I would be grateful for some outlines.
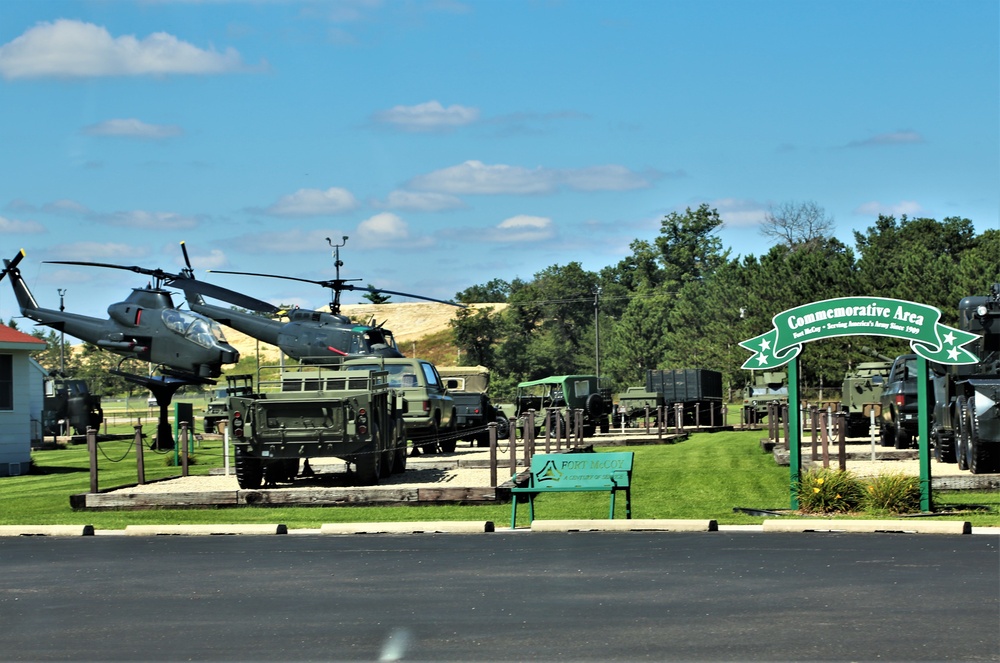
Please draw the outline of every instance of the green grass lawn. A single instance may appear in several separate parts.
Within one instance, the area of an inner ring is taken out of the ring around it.
[[[57,450],[32,452],[34,474],[0,479],[0,524],[90,524],[99,529],[119,529],[131,524],[283,523],[292,528],[315,528],[324,523],[382,521],[491,520],[501,527],[509,526],[510,504],[472,505],[296,507],[251,507],[208,509],[169,509],[150,511],[72,511],[68,497],[90,490],[89,460],[85,444]],[[736,507],[771,510],[789,508],[789,468],[777,466],[770,455],[760,451],[758,431],[698,433],[681,443],[612,449],[635,451],[632,497],[634,518],[716,519],[720,524],[759,524],[764,518],[735,512]],[[1000,526],[1000,491],[936,493],[935,505],[946,512],[933,518],[969,520],[974,526]],[[598,493],[567,493],[537,496],[535,503],[537,519],[606,519],[609,496]],[[101,442],[98,458],[99,487],[103,489],[136,483],[136,463],[131,441]],[[190,474],[203,474],[224,464],[221,440],[204,440],[194,450],[196,462],[190,469]],[[147,450],[144,455],[147,481],[180,475],[180,468],[167,465],[165,455]],[[987,512],[952,512],[964,505],[984,505]],[[624,517],[624,496],[617,499],[617,517]],[[519,525],[527,525],[527,509],[519,509]]]

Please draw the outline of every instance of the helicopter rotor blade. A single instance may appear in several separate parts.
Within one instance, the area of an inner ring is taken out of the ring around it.
[[[402,292],[379,288],[369,287],[360,287],[349,285],[345,285],[341,287],[345,290],[369,292],[370,293],[383,293],[400,296],[414,298],[453,306],[461,308],[465,308],[464,304],[424,296],[415,294]]]
[[[199,281],[188,275],[171,273],[160,269],[152,269],[135,266],[126,266],[107,263],[80,261],[44,261],[48,263],[83,266],[92,266],[125,270],[151,276],[171,286],[185,291],[189,291],[219,299],[243,308],[270,313],[276,312],[278,309],[269,303],[207,282]]]
[[[0,273],[0,280],[2,280],[7,274],[9,272],[16,269],[18,265],[25,256],[25,252],[23,247],[16,256],[11,261],[5,261],[6,266]]]

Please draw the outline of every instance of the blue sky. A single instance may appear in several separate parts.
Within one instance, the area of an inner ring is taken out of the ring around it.
[[[319,287],[287,281],[205,274],[204,269],[262,271],[313,279],[334,277],[328,238],[348,237],[341,276],[380,287],[442,298],[494,278],[528,278],[548,266],[576,261],[594,271],[626,257],[633,239],[653,240],[664,215],[708,202],[726,221],[719,235],[734,254],[764,254],[770,245],[757,226],[772,205],[813,200],[834,218],[837,236],[853,247],[853,231],[871,226],[879,214],[970,218],[978,231],[1000,227],[1000,6],[995,0],[789,2],[533,0],[345,1],[39,1],[0,2],[0,255],[28,251],[22,269],[42,306],[55,308],[65,287],[67,309],[96,316],[146,280],[133,273],[42,264],[46,260],[86,260],[178,270],[185,240],[201,278],[278,303],[321,307],[329,294]],[[19,315],[9,285],[0,286],[0,317]],[[344,303],[364,301],[348,292]]]

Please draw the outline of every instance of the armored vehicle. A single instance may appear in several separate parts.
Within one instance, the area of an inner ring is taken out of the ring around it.
[[[623,427],[633,427],[640,419],[645,417],[648,410],[651,421],[656,421],[658,414],[658,407],[664,404],[663,395],[657,392],[647,391],[645,387],[630,387],[624,392],[617,395],[617,404],[612,419],[612,426],[616,428]]]
[[[213,397],[209,402],[203,415],[203,428],[206,433],[224,434],[228,421],[228,396],[253,393],[253,376],[248,374],[227,375],[227,387],[214,390]]]
[[[847,372],[843,381],[841,407],[846,416],[846,435],[850,437],[863,436],[869,433],[873,413],[877,423],[880,418],[882,388],[892,365],[892,357],[869,352],[882,360],[877,362],[863,362]]]
[[[601,387],[599,378],[594,375],[560,375],[519,383],[515,404],[500,405],[508,419],[516,420],[534,410],[534,431],[536,435],[546,428],[554,434],[556,430],[567,431],[567,426],[572,420],[570,410],[583,410],[583,437],[593,436],[597,430],[609,432],[609,417],[612,402],[610,389]]]
[[[298,473],[301,459],[320,457],[340,458],[353,466],[354,480],[357,485],[373,485],[390,474],[405,471],[406,443],[400,410],[388,381],[388,373],[382,369],[346,371],[337,361],[327,365],[303,367],[291,372],[275,367],[263,367],[258,371],[256,388],[253,392],[229,396],[227,406],[229,431],[235,451],[235,464],[239,487],[246,489],[259,488],[262,483],[290,482]]]
[[[457,442],[455,430],[454,400],[447,392],[444,382],[434,365],[429,361],[413,358],[366,357],[346,359],[343,363],[343,369],[349,371],[386,371],[388,384],[398,398],[399,413],[405,426],[405,437],[411,441],[416,451],[433,452],[439,448],[446,453],[454,452]]]
[[[103,413],[100,396],[91,394],[85,381],[81,379],[73,379],[56,375],[52,375],[44,379],[44,392],[42,418],[44,431],[50,435],[66,434],[70,429],[78,435],[84,435],[88,428],[98,429],[103,420]]]
[[[779,407],[788,404],[788,384],[787,373],[771,371],[753,371],[753,382],[747,384],[744,390],[743,406],[744,420],[750,423],[760,422],[766,417],[769,403],[776,403]]]
[[[959,329],[982,335],[967,347],[977,355],[979,362],[975,364],[943,367],[934,364],[933,388],[934,408],[931,430],[937,458],[943,462],[958,462],[960,469],[967,469],[976,474],[1000,471],[1000,284],[993,284],[989,296],[969,296],[959,302]]]
[[[502,412],[493,406],[487,393],[489,385],[490,374],[489,369],[483,366],[460,366],[450,367],[438,366],[438,371],[444,380],[448,393],[454,401],[457,439],[471,442],[481,447],[489,446],[489,432],[486,425],[494,421],[497,425],[497,439],[501,440],[509,436],[509,422]]]

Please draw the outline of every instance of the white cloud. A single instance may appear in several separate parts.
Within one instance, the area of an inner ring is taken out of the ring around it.
[[[9,219],[0,216],[0,234],[34,234],[46,232],[43,225],[34,221],[25,221]]]
[[[61,260],[100,261],[110,261],[122,264],[134,264],[137,259],[146,257],[149,253],[148,248],[120,243],[106,243],[85,241],[51,246],[48,251],[52,256]]]
[[[551,218],[527,215],[517,215],[504,220],[486,234],[487,240],[492,242],[513,243],[527,243],[550,239],[556,236],[556,230]]]
[[[411,234],[408,224],[398,216],[389,212],[384,212],[375,215],[359,224],[355,232],[361,245],[366,248],[379,248],[397,245],[404,245],[408,248],[418,248],[427,246],[433,242],[429,237],[416,237]]]
[[[901,216],[903,215],[912,216],[924,213],[924,211],[920,204],[914,201],[902,201],[892,204],[884,204],[878,201],[871,201],[859,205],[854,211],[855,214],[863,216],[876,216],[880,215],[895,216]]]
[[[717,210],[726,227],[750,227],[759,225],[764,219],[770,205],[751,200],[743,199],[724,198],[710,201],[709,206]]]
[[[922,135],[917,132],[910,130],[902,130],[900,131],[878,134],[862,140],[849,142],[849,147],[859,147],[880,146],[910,144],[917,144],[925,142]]]
[[[477,121],[479,117],[479,109],[457,105],[445,107],[437,100],[411,106],[405,106],[397,105],[388,110],[376,112],[372,116],[373,121],[380,124],[386,124],[405,131],[440,131],[468,125]]]
[[[189,253],[191,263],[193,268],[207,270],[218,269],[229,266],[228,259],[223,251],[218,249],[212,249],[206,254],[201,254]],[[178,264],[185,266],[182,259]]]
[[[43,205],[42,210],[47,213],[65,215],[82,215],[89,214],[90,210],[84,205],[78,202],[68,199],[60,199]]]
[[[408,188],[459,195],[464,194],[508,194],[523,195],[552,193],[562,186],[581,191],[631,190],[650,186],[651,180],[659,177],[659,173],[651,172],[643,176],[622,166],[612,165],[595,166],[578,169],[549,169],[538,167],[533,169],[499,164],[490,166],[474,159],[463,163],[416,177],[408,183]]]
[[[0,75],[7,79],[47,77],[85,77],[186,74],[214,74],[242,70],[244,66],[238,52],[230,47],[221,53],[213,49],[204,50],[164,32],[155,33],[141,40],[131,35],[112,37],[105,27],[76,20],[60,19],[53,22],[41,22],[10,42],[0,46]]]
[[[284,196],[266,209],[264,213],[275,216],[304,217],[345,213],[358,208],[358,202],[350,192],[342,188],[332,187],[326,190],[314,189],[300,189],[292,194]]]
[[[456,196],[441,193],[425,192],[417,192],[397,190],[390,193],[385,203],[376,203],[377,206],[389,209],[424,212],[436,212],[464,208],[465,204]]]
[[[99,215],[95,215],[95,220],[114,226],[133,229],[152,230],[180,230],[196,228],[199,224],[199,217],[184,215],[171,212],[152,212],[140,210],[131,210]]]
[[[183,131],[180,127],[173,125],[156,125],[145,123],[137,119],[131,118],[127,119],[113,119],[85,127],[83,133],[94,136],[106,136],[135,138],[153,140],[160,140],[181,135]]]

